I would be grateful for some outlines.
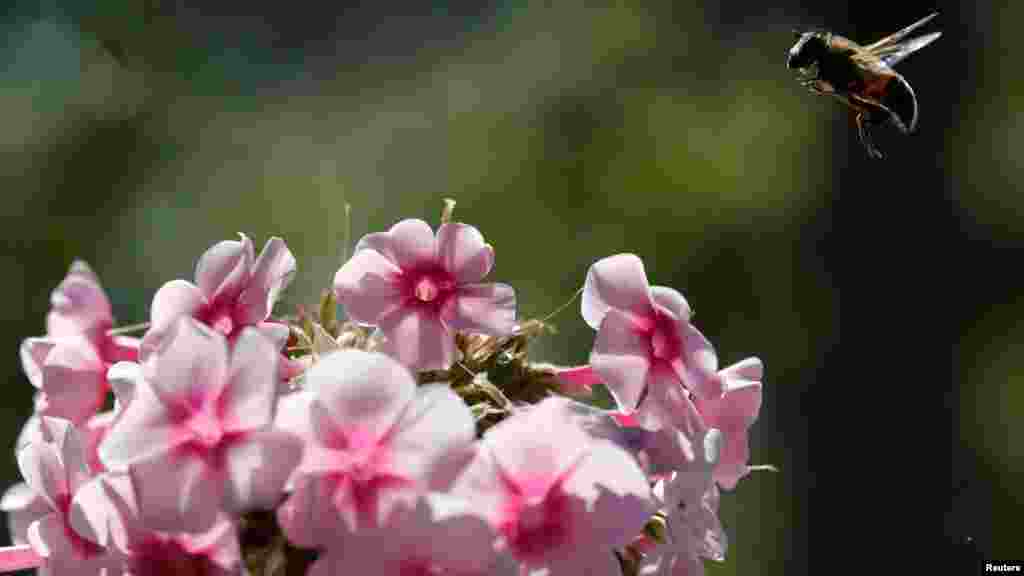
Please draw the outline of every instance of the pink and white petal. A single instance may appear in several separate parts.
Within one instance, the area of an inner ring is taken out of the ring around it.
[[[164,347],[157,353],[150,382],[152,390],[164,405],[178,409],[192,410],[208,398],[217,398],[227,382],[228,366],[228,347],[226,339],[220,334],[189,317],[180,317],[172,326],[173,332],[167,335]]]
[[[524,409],[496,425],[488,431],[483,440],[502,470],[513,478],[545,478],[553,481],[575,464],[586,450],[592,439],[579,425],[577,420],[570,415],[568,404],[570,400],[558,397],[548,397],[539,403]]]
[[[464,458],[452,457],[464,451],[475,439],[475,426],[473,416],[465,402],[446,385],[422,385],[417,389],[415,397],[388,434],[390,448],[395,456],[393,466],[403,476],[416,479],[424,485],[432,484],[435,477],[454,478],[456,473],[446,468],[450,466],[462,466],[466,464]]]
[[[153,298],[150,315],[151,325],[150,331],[163,329],[169,326],[180,316],[194,316],[200,308],[207,303],[207,299],[198,287],[184,280],[171,280],[160,287]]]
[[[377,233],[364,236],[356,245],[356,253],[366,249],[370,249],[380,253],[400,268],[404,270],[436,261],[436,242],[434,233],[430,226],[425,221],[417,219],[405,219],[395,224],[385,233]]]
[[[653,430],[666,426],[671,426],[688,430],[694,426],[692,418],[699,418],[688,397],[688,393],[674,371],[661,368],[649,371],[647,387],[648,393],[637,413],[637,417],[642,427]]]
[[[744,381],[757,382],[761,381],[763,377],[763,363],[758,357],[749,357],[725,368],[721,371],[723,376],[729,381]]]
[[[102,405],[106,397],[106,388],[105,367],[90,346],[82,341],[75,340],[61,343],[51,349],[43,366],[42,390],[47,396],[47,415],[66,418],[76,423],[81,423],[96,412]]]
[[[683,347],[681,354],[685,370],[680,375],[686,387],[697,395],[707,399],[713,397],[719,392],[721,380],[717,378],[718,360],[714,347],[706,337],[695,327],[688,323],[680,323],[679,326]]]
[[[56,509],[61,498],[70,494],[70,490],[57,447],[51,444],[41,443],[37,444],[29,444],[19,450],[17,454],[17,461],[20,472],[28,485],[41,497],[46,500],[51,509]]]
[[[293,545],[304,548],[319,548],[329,543],[335,542],[335,536],[343,531],[342,522],[336,511],[330,504],[331,496],[325,488],[323,479],[312,476],[303,476],[296,481],[294,490],[285,502],[277,508],[276,516],[278,524],[287,538]]]
[[[239,293],[250,275],[253,258],[253,250],[251,240],[240,232],[241,241],[221,241],[209,248],[198,260],[195,273],[196,284],[204,296],[211,300],[218,296],[229,298]]]
[[[196,556],[201,556],[218,567],[226,574],[239,574],[239,568],[242,558],[238,535],[235,525],[226,515],[222,515],[210,530],[197,535],[183,534],[178,537],[187,551]],[[244,569],[241,574],[245,574]]]
[[[280,322],[272,321],[260,322],[252,327],[257,330],[272,343],[274,350],[280,351],[284,348],[290,335],[290,330],[288,325]]]
[[[110,304],[101,286],[97,277],[84,261],[76,260],[71,266],[68,273],[62,282],[51,294],[51,310],[47,318],[48,334],[58,336],[91,333],[98,329],[104,329],[112,324],[112,313]]]
[[[280,293],[290,282],[296,271],[296,259],[281,238],[273,237],[268,240],[252,268],[251,276],[238,302],[240,316],[236,319],[241,323],[249,325],[261,322],[269,316]]]
[[[7,573],[41,567],[44,563],[44,559],[34,551],[32,547],[26,543],[0,548],[0,573]]]
[[[485,441],[473,444],[471,449],[476,453],[462,474],[457,477],[449,493],[454,496],[473,502],[474,510],[494,528],[500,520],[508,493],[508,486],[502,479],[501,471],[497,464],[492,450]],[[490,429],[487,434],[492,433],[494,429]]]
[[[618,405],[629,411],[635,410],[646,385],[651,365],[649,358],[649,342],[645,336],[636,330],[632,317],[617,309],[609,309],[601,323],[590,359],[590,363],[596,373],[605,383]]]
[[[459,284],[480,282],[490,271],[494,262],[494,248],[485,242],[483,236],[476,227],[460,223],[448,223],[441,225],[437,233],[437,256],[444,269],[455,277]]]
[[[638,316],[648,316],[652,308],[648,282],[642,261],[634,254],[619,254],[601,259],[591,266],[587,274],[581,304],[581,312],[586,323],[596,330],[600,328],[601,322],[609,309],[616,309]]]
[[[69,511],[69,522],[74,531],[81,537],[105,548],[112,543],[111,527],[123,524],[118,517],[119,511],[110,500],[110,496],[105,485],[105,477],[97,476],[84,483],[75,493]]]
[[[376,324],[379,317],[392,312],[403,304],[403,298],[398,280],[402,270],[376,250],[363,250],[355,253],[336,273],[333,282],[333,287],[336,298],[343,306],[347,315],[354,321],[365,324]]]
[[[558,367],[554,369],[554,373],[560,384],[560,388],[562,392],[570,395],[588,395],[592,394],[592,387],[597,384],[604,384],[600,378],[594,371],[590,364],[574,367]]]
[[[611,549],[585,553],[577,552],[576,554],[551,556],[540,571],[530,572],[530,576],[573,576],[583,574],[590,576],[621,576],[622,572],[619,563]]]
[[[513,287],[500,283],[470,284],[459,286],[455,298],[454,315],[448,321],[453,330],[478,332],[496,336],[509,336],[516,330],[516,297]]]
[[[41,389],[43,382],[43,366],[47,356],[53,348],[57,345],[58,341],[52,338],[42,337],[34,337],[23,340],[19,350],[23,370],[29,379],[30,383],[37,389]]]
[[[0,500],[0,510],[6,514],[8,523],[8,530],[12,543],[16,545],[27,544],[27,529],[35,521],[51,512],[51,506],[44,497],[26,483],[22,482],[13,485],[5,492]]]
[[[117,335],[108,338],[102,350],[101,355],[105,362],[138,362],[141,339],[134,337]]]
[[[229,446],[226,451],[227,483],[224,496],[225,511],[238,513],[254,509],[271,509],[280,502],[285,483],[302,458],[304,445],[298,436],[279,430],[258,430],[246,434],[244,439]]]
[[[565,491],[582,499],[587,503],[585,518],[580,519],[580,529],[587,532],[577,544],[584,549],[619,547],[626,545],[640,534],[646,522],[656,510],[651,489],[645,475],[631,455],[608,441],[595,441],[586,457],[582,459],[564,484]]]
[[[386,339],[380,349],[414,371],[435,370],[448,369],[456,358],[454,334],[434,312],[424,308],[413,307],[400,309],[379,318],[379,326]]]
[[[415,538],[427,545],[431,552],[431,557],[453,574],[492,574],[485,570],[496,561],[493,545],[496,534],[486,522],[477,512],[472,502],[443,493],[432,492],[425,495],[422,501],[426,506],[428,514],[424,517],[422,512],[417,516],[421,521],[407,528],[403,527],[403,532],[415,532]]]
[[[119,362],[114,364],[107,370],[106,377],[107,381],[110,385],[121,410],[130,405],[138,387],[146,385],[142,383],[143,379],[142,368],[139,364],[132,362]]]
[[[64,558],[69,559],[73,558],[73,547],[67,536],[63,523],[59,515],[54,512],[41,518],[28,527],[27,538],[29,543],[37,554],[49,560]]]
[[[240,334],[231,354],[228,382],[224,388],[219,401],[224,430],[233,432],[251,430],[265,427],[273,421],[277,390],[277,363],[279,355],[271,342],[255,329],[246,327]]]
[[[378,438],[392,427],[416,393],[416,385],[409,371],[400,364],[383,354],[350,349],[345,349],[326,355],[306,373],[306,387],[315,394],[317,404],[325,409],[335,424],[346,428],[356,427]]]
[[[174,532],[180,531],[194,533],[203,532],[211,528],[221,511],[224,481],[223,474],[208,466],[201,458],[185,453],[168,451],[134,462],[129,468],[143,524],[151,530]]]
[[[683,295],[673,288],[660,286],[651,286],[650,291],[651,297],[654,304],[669,313],[670,317],[677,321],[689,322],[692,314],[692,310],[689,304]]]
[[[175,429],[172,419],[165,406],[156,397],[149,384],[142,380],[135,390],[135,396],[129,405],[125,407],[116,421],[107,432],[97,449],[98,455],[102,465],[111,470],[123,470],[134,461],[150,457],[154,454],[174,447]]]

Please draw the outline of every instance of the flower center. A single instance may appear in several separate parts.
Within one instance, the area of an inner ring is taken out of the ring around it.
[[[192,437],[193,442],[207,449],[212,448],[220,443],[224,435],[224,433],[216,416],[210,414],[205,411],[201,411],[193,415],[189,420],[186,425]]]
[[[440,295],[440,288],[433,278],[425,275],[419,279],[415,286],[414,291],[416,298],[422,302],[428,303],[433,301]]]

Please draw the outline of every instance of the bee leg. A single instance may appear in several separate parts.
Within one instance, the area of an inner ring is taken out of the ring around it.
[[[884,157],[881,153],[873,144],[869,131],[869,124],[864,113],[858,113],[856,116],[856,120],[860,141],[867,151],[869,156],[874,159],[881,159]]]

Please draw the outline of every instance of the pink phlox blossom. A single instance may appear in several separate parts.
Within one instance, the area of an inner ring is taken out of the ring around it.
[[[748,358],[720,371],[717,377],[719,393],[703,398],[695,398],[696,407],[706,425],[721,430],[724,437],[721,458],[714,471],[714,478],[725,491],[734,489],[738,481],[749,472],[749,429],[758,417],[762,401],[762,387],[763,363],[757,358]]]
[[[396,495],[378,529],[367,531],[343,541],[337,547],[328,549],[309,571],[309,576],[329,576],[346,573],[386,576],[519,576],[519,566],[508,554],[497,554],[494,548],[495,531],[474,512],[471,503],[448,495],[434,492],[417,495],[406,491]]]
[[[456,359],[455,330],[506,336],[516,329],[515,317],[516,303],[514,290],[506,284],[480,283],[493,267],[494,251],[475,227],[460,223],[442,224],[436,235],[423,220],[408,219],[397,223],[387,232],[367,234],[358,242],[353,256],[337,272],[334,279],[335,294],[351,319],[362,324],[377,326],[386,340],[382,349],[413,370],[448,369]]]
[[[110,304],[96,276],[85,262],[75,260],[63,281],[51,294],[51,308],[47,316],[47,334],[43,337],[34,337],[24,340],[20,349],[20,357],[24,371],[37,391],[35,398],[36,413],[68,419],[79,425],[98,411],[106,399],[109,386],[105,376],[109,366],[119,361],[136,359],[140,342],[135,338],[108,334],[114,323]]]
[[[581,311],[585,321],[598,332],[590,360],[593,370],[607,386],[619,405],[628,413],[634,413],[644,427],[656,429],[678,408],[687,391],[701,396],[717,370],[717,357],[711,343],[690,323],[691,309],[684,297],[674,289],[658,286],[649,286],[642,262],[633,254],[620,254],[605,258],[593,264],[588,272],[582,298]]]
[[[276,424],[294,432],[305,440],[306,451],[288,486],[294,490],[278,511],[278,522],[291,542],[300,547],[325,548],[352,534],[380,526],[381,502],[396,491],[444,491],[468,460],[474,436],[474,423],[469,407],[449,388],[441,384],[417,386],[409,370],[387,355],[348,349],[326,354],[305,374],[305,391],[283,396]]]
[[[95,504],[90,486],[99,480],[90,476],[80,438],[72,423],[67,420],[44,416],[39,418],[35,433],[29,441],[17,450],[18,465],[26,484],[45,505],[46,510],[28,525],[24,538],[40,558],[40,574],[55,575],[99,575],[117,563],[106,548],[86,538],[80,530],[80,520]],[[2,565],[0,569],[9,570],[14,566]]]
[[[654,494],[659,506],[666,514],[666,542],[645,554],[639,574],[653,576],[703,575],[703,558],[723,562],[727,548],[727,538],[718,518],[719,491],[712,478],[712,471],[719,458],[723,441],[721,431],[710,429],[690,443],[684,434],[679,434],[682,460],[677,469],[666,475],[654,485]]]
[[[541,572],[550,576],[588,574],[618,574],[618,565],[612,549],[628,543],[638,534],[654,510],[650,485],[632,456],[611,442],[589,435],[571,414],[567,399],[551,397],[528,409],[523,409],[486,432],[474,459],[456,482],[452,493],[468,499],[499,534],[499,550],[507,552],[523,564],[525,573]]]
[[[246,327],[256,328],[273,342],[275,350],[282,350],[288,338],[288,327],[284,323],[269,320],[273,307],[281,292],[288,286],[296,271],[296,260],[282,239],[277,237],[269,238],[259,256],[255,256],[252,242],[245,234],[239,233],[241,241],[222,241],[209,248],[197,261],[194,284],[185,280],[173,280],[163,285],[154,296],[151,309],[151,326],[143,338],[140,353],[140,361],[145,365],[153,351],[157,349],[177,318],[184,316],[192,317],[222,334],[233,344]],[[286,371],[291,365],[282,360],[278,365],[282,379],[287,377]]]
[[[135,384],[123,388],[131,397],[99,447],[99,457],[106,468],[116,471],[128,470],[133,480],[142,518],[149,529],[165,531],[203,532],[211,528],[221,511],[234,515],[252,508],[270,508],[279,500],[285,480],[303,455],[300,438],[272,426],[277,402],[276,364],[278,355],[272,343],[253,327],[241,331],[231,352],[224,336],[189,317],[179,317],[153,354],[150,370],[135,370]]]
[[[588,396],[592,394],[594,385],[603,383],[599,376],[595,373],[592,366],[588,364],[584,365],[571,367],[555,367],[554,373],[560,385],[560,390],[565,394],[571,396]]]
[[[227,516],[221,515],[208,531],[197,534],[161,532],[148,529],[140,515],[135,491],[131,476],[125,473],[106,473],[89,486],[90,498],[95,505],[84,509],[76,524],[83,536],[107,548],[120,564],[118,574],[129,576],[237,576],[245,573],[235,525]]]

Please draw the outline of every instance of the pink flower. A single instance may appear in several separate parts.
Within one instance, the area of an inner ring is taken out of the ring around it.
[[[685,298],[672,288],[649,286],[641,260],[632,254],[620,254],[603,259],[592,265],[587,275],[581,307],[584,320],[599,332],[590,359],[593,370],[606,384],[620,406],[628,412],[636,412],[637,419],[645,428],[659,428],[673,412],[681,409],[682,400],[689,392],[702,395],[717,369],[717,358],[711,344],[690,322],[691,310]]]
[[[258,258],[254,257],[252,241],[240,232],[241,241],[222,241],[209,248],[200,258],[196,267],[194,284],[184,280],[173,280],[163,285],[154,296],[151,311],[151,327],[143,338],[141,354],[142,362],[146,363],[150,354],[160,346],[159,342],[180,316],[189,316],[205,324],[234,342],[245,327],[255,327],[274,343],[275,350],[280,350],[288,338],[288,327],[281,323],[267,321],[280,292],[288,285],[295,272],[296,260],[281,238],[273,237],[268,240]]]
[[[219,517],[209,531],[198,534],[160,532],[149,530],[142,521],[131,477],[127,474],[111,473],[102,476],[82,490],[88,492],[90,499],[95,505],[87,509],[78,524],[85,538],[104,546],[120,565],[115,573],[130,576],[226,576],[243,574],[241,552],[234,524],[224,516]]]
[[[99,447],[100,459],[109,470],[129,469],[137,492],[141,516],[146,526],[154,530],[200,532],[210,529],[221,510],[235,514],[250,508],[269,508],[278,502],[284,482],[301,457],[302,443],[290,433],[272,429],[277,393],[275,377],[277,353],[272,344],[254,329],[243,329],[230,355],[225,337],[188,317],[178,319],[153,355],[152,374],[136,381],[132,398]]]
[[[666,514],[666,542],[645,557],[640,574],[666,576],[703,575],[703,558],[724,561],[727,545],[727,537],[717,517],[719,494],[712,478],[712,470],[719,460],[723,435],[716,429],[711,429],[693,436],[678,433],[678,454],[676,469],[657,482],[653,491],[659,506]]]
[[[329,576],[346,573],[385,576],[516,576],[520,573],[516,562],[506,555],[498,556],[493,548],[495,533],[484,521],[474,514],[469,502],[438,493],[431,493],[415,499],[395,502],[378,530],[343,541],[336,547],[328,549],[309,571],[309,576]]]
[[[323,356],[306,374],[307,391],[283,397],[277,424],[300,434],[306,441],[306,453],[291,482],[295,489],[278,511],[278,522],[291,542],[304,548],[328,548],[342,536],[380,526],[383,500],[398,491],[444,490],[464,464],[474,437],[474,422],[469,408],[445,385],[429,385],[417,387],[409,371],[387,355],[346,349]]]
[[[734,489],[738,481],[749,472],[749,453],[748,432],[759,413],[762,400],[762,383],[763,365],[758,358],[748,358],[719,372],[718,376],[720,393],[705,399],[699,397],[695,399],[696,406],[707,426],[719,429],[723,432],[724,440],[720,462],[715,467],[714,476],[719,485],[726,490]]]
[[[102,406],[109,388],[105,375],[109,366],[118,361],[136,359],[139,343],[138,339],[108,334],[113,322],[110,304],[95,275],[83,261],[75,261],[63,281],[51,294],[51,309],[47,317],[47,336],[28,338],[21,344],[20,355],[23,368],[30,381],[39,391],[36,397],[37,413],[66,418],[77,424],[84,422]]]
[[[353,320],[378,327],[387,339],[384,350],[413,370],[448,369],[456,357],[454,332],[460,330],[506,336],[515,330],[515,293],[509,285],[479,283],[493,267],[494,251],[475,227],[459,223],[444,224],[438,229],[436,237],[428,224],[421,220],[408,219],[395,224],[388,232],[365,235],[358,244],[354,256],[340,268],[334,279],[334,289],[338,300]]]
[[[525,572],[545,570],[551,576],[589,574],[618,574],[618,565],[612,549],[623,546],[636,537],[654,510],[650,488],[642,471],[628,453],[612,443],[589,436],[569,413],[568,399],[551,397],[508,418],[489,430],[481,441],[477,456],[456,482],[452,492],[474,503],[475,508],[500,534],[500,550],[506,551],[523,564]]]
[[[28,526],[26,538],[34,551],[43,559],[42,568],[44,573],[55,575],[98,575],[111,566],[114,561],[104,548],[82,536],[81,527],[96,503],[92,501],[88,487],[95,479],[90,480],[80,440],[71,422],[62,419],[41,417],[38,428],[39,437],[18,450],[18,464],[26,483],[45,503],[47,511]]]

